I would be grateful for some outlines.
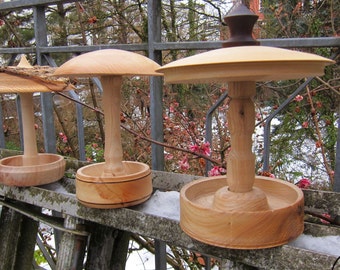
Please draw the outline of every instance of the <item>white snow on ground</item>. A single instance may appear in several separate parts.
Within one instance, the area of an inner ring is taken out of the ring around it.
[[[175,220],[180,220],[180,211],[179,192],[175,191],[162,192],[157,190],[150,198],[150,199],[135,208],[137,210],[143,211],[145,213],[164,217]]]
[[[335,256],[340,256],[340,236],[330,236],[316,237],[309,235],[301,234],[298,238],[288,244],[295,247],[296,247],[305,249],[320,252],[318,253],[323,253]]]

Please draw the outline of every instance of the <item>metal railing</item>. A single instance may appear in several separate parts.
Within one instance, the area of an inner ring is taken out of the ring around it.
[[[37,57],[37,61],[39,65],[47,64],[51,65],[55,65],[53,60],[50,56],[51,53],[63,52],[64,53],[82,53],[100,49],[111,48],[122,49],[130,51],[147,51],[150,58],[162,65],[161,55],[163,50],[209,50],[221,47],[222,42],[218,41],[214,42],[161,42],[161,16],[159,11],[161,7],[161,1],[155,0],[148,1],[148,27],[149,31],[147,44],[125,44],[85,46],[65,46],[51,47],[47,45],[47,34],[45,12],[47,6],[60,3],[70,3],[75,1],[67,0],[22,0],[6,2],[0,4],[0,12],[16,9],[24,9],[33,8],[36,47],[8,48],[0,48],[0,53],[13,55],[29,53],[34,53]],[[157,77],[152,77],[150,81],[150,96],[151,136],[155,141],[163,142],[162,94],[162,79]],[[262,45],[289,48],[322,47],[340,47],[340,38],[336,37],[328,38],[308,38],[302,39],[296,38],[290,39],[260,40]],[[52,93],[43,93],[41,96],[41,102],[43,121],[43,129],[45,141],[45,148],[47,152],[55,152],[55,147],[56,143],[54,125],[52,106]],[[152,168],[161,172],[164,168],[164,150],[162,145],[152,144]],[[165,269],[166,265],[164,254],[165,254],[165,242],[168,238],[162,239],[156,242],[156,269]],[[81,114],[81,105],[77,106],[79,148],[80,148],[80,159],[85,159],[85,145],[81,143],[84,136],[84,129],[82,125]],[[338,153],[335,183],[339,183],[340,168],[339,155]],[[0,123],[0,147],[4,148],[5,144],[5,140],[2,129],[2,123]],[[219,251],[209,253],[211,254],[224,254]],[[76,93],[71,93],[73,98],[77,99]],[[269,149],[268,142],[264,151]],[[208,111],[212,112],[215,108],[212,108]],[[0,119],[2,119],[1,114],[1,107],[0,110]],[[338,147],[340,144],[338,135],[338,137]],[[197,243],[194,243],[194,247],[197,247]],[[268,140],[270,135],[266,135]],[[208,265],[206,269],[210,269]]]

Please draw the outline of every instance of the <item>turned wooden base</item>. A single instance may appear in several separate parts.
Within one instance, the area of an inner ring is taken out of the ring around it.
[[[230,192],[226,186],[226,176],[219,177],[210,177],[195,181],[183,187],[181,191],[180,202],[181,211],[180,216],[180,225],[184,232],[193,238],[202,242],[217,246],[236,249],[255,249],[268,248],[285,244],[297,237],[303,232],[303,193],[299,188],[292,184],[281,180],[265,177],[256,177],[253,190],[245,193],[236,193]]]
[[[104,171],[105,163],[98,163],[86,166],[77,170],[76,181],[76,192],[78,200],[83,204],[89,207],[105,209],[110,208],[120,208],[139,204],[147,200],[152,195],[152,184],[151,171],[148,165],[143,163],[128,161],[122,161],[126,175],[108,176]]]
[[[6,185],[23,187],[26,186],[35,186],[42,185],[58,181],[64,176],[65,168],[65,161],[63,157],[59,155],[53,154],[49,154],[45,153],[43,154],[39,154],[34,158],[34,162],[28,162],[23,155],[8,157],[0,160],[0,182]]]

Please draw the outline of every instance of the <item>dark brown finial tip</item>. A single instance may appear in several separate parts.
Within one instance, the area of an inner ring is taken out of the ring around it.
[[[253,38],[252,33],[253,28],[258,18],[258,16],[251,12],[244,4],[239,4],[234,6],[227,16],[224,19],[225,23],[229,26],[230,34],[230,38],[223,43],[223,47],[245,46],[252,45],[259,45],[259,42]]]

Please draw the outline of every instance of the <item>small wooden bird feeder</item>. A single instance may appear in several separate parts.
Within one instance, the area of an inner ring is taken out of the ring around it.
[[[63,157],[59,155],[47,153],[38,153],[37,148],[36,137],[34,125],[33,92],[43,92],[60,91],[64,90],[69,86],[68,82],[62,79],[49,79],[48,76],[53,68],[46,66],[31,66],[24,55],[17,66],[4,67],[0,69],[0,93],[18,93],[20,97],[22,115],[23,135],[24,153],[21,155],[4,158],[0,160],[0,182],[6,185],[15,186],[34,186],[46,184],[57,181],[63,177],[65,169],[65,161]]]
[[[120,123],[121,88],[123,76],[132,76],[136,75],[141,76],[148,75],[157,76],[162,75],[154,70],[161,67],[149,58],[132,52],[114,49],[106,49],[83,54],[72,59],[65,63],[56,70],[55,75],[60,76],[82,77],[86,76],[91,77],[99,77],[103,88],[103,106],[105,125],[105,141],[104,156],[105,162],[101,163],[92,164],[79,169],[76,176],[76,194],[80,202],[90,207],[97,208],[116,208],[134,205],[138,204],[148,199],[152,192],[152,187],[151,172],[149,166],[140,162],[128,161],[123,161],[123,153],[121,140]]]
[[[333,61],[316,55],[283,49],[261,46],[252,37],[252,28],[258,17],[241,4],[236,6],[225,20],[230,28],[231,38],[219,49],[210,51],[169,63],[157,71],[164,73],[165,83],[228,82],[228,94],[231,100],[227,114],[231,138],[232,149],[228,157],[227,166],[227,176],[209,177],[188,184],[181,190],[180,201],[181,206],[180,225],[187,234],[196,239],[217,246],[239,249],[252,249],[267,248],[284,244],[293,239],[303,232],[303,192],[293,184],[281,180],[265,177],[255,176],[255,156],[252,152],[252,136],[255,126],[255,109],[252,99],[255,94],[255,82],[260,81],[292,79],[310,76],[322,75],[325,66]]]

